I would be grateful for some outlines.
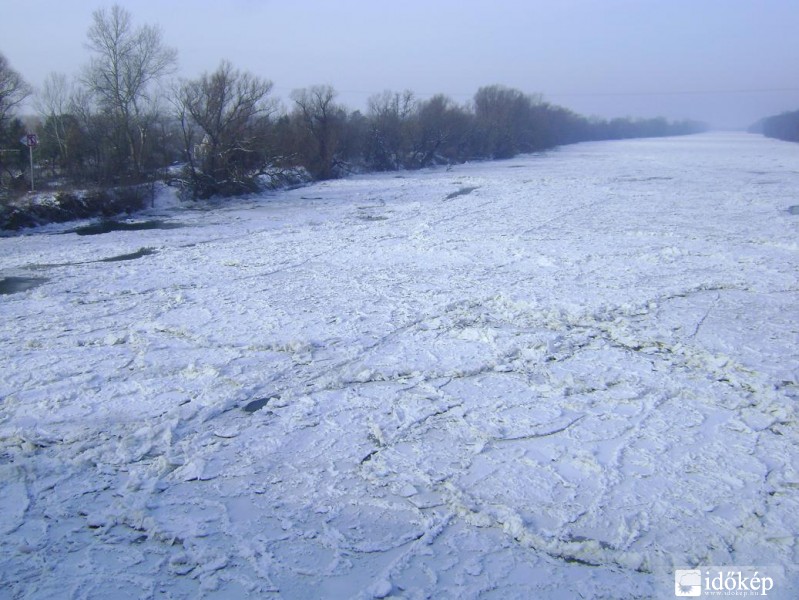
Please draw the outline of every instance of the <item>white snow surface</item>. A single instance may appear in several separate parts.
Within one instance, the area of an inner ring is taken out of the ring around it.
[[[769,597],[795,597],[799,556],[799,215],[799,146],[745,134],[717,133],[678,138],[580,144],[539,155],[416,172],[360,176],[228,203],[163,208],[156,216],[184,227],[78,236],[64,224],[0,239],[0,275],[47,278],[39,287],[0,298],[0,598],[648,598],[660,594],[658,575],[686,565],[769,565],[783,577]],[[152,251],[135,259],[103,262],[144,248]]]

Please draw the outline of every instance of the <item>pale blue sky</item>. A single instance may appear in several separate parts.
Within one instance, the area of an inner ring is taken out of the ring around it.
[[[799,107],[799,0],[553,0],[549,1],[397,0],[286,1],[248,0],[120,0],[138,23],[159,24],[166,42],[178,49],[181,74],[190,77],[215,68],[221,59],[274,81],[276,94],[285,98],[292,89],[319,83],[332,84],[340,93],[340,99],[352,108],[364,108],[367,96],[385,89],[410,89],[423,96],[442,91],[460,102],[468,100],[480,85],[500,83],[534,93],[581,113],[605,116],[660,116],[701,119],[721,127],[745,126],[760,117]],[[0,50],[31,84],[39,85],[50,71],[74,75],[89,58],[84,44],[93,9],[113,4],[86,0],[0,0]]]

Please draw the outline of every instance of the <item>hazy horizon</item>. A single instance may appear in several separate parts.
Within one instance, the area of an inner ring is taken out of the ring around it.
[[[799,3],[782,0],[726,0],[650,2],[629,0],[538,2],[411,1],[395,6],[357,0],[337,2],[299,0],[290,4],[255,0],[233,0],[224,4],[204,0],[166,3],[147,0],[117,2],[131,13],[135,25],[157,24],[166,43],[178,49],[179,77],[193,77],[216,68],[222,59],[274,82],[274,95],[287,102],[291,90],[317,84],[330,84],[339,92],[339,100],[352,109],[364,109],[369,96],[384,91],[409,89],[422,98],[442,92],[460,103],[468,101],[479,87],[496,83],[520,89],[589,117],[658,117],[701,120],[719,129],[744,128],[762,117],[799,108],[799,83],[793,79],[799,59],[799,39],[793,34],[799,21]],[[41,0],[18,3],[0,0],[0,51],[27,82],[38,88],[52,71],[74,76],[90,58],[85,42],[93,11],[113,3]]]

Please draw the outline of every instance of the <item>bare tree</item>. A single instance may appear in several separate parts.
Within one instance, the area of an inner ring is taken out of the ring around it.
[[[525,142],[529,136],[529,130],[533,125],[530,115],[535,99],[515,89],[497,85],[481,87],[475,94],[474,103],[478,134],[481,143],[477,153],[494,158],[509,158],[521,151],[530,151]]]
[[[70,88],[65,75],[58,73],[50,73],[36,96],[34,104],[43,122],[43,129],[40,136],[43,148],[46,154],[50,154],[54,169],[56,159],[60,159],[63,164],[69,164],[69,146],[67,132],[69,117],[68,110],[70,99]]]
[[[346,122],[346,111],[335,102],[336,92],[331,86],[323,85],[294,91],[291,96],[295,104],[295,118],[299,123],[300,128],[308,135],[301,149],[306,161],[306,165],[317,179],[329,179],[335,176],[335,169],[340,163],[337,152],[343,128]]]
[[[371,126],[369,145],[370,162],[379,170],[395,170],[407,166],[410,150],[412,131],[412,119],[418,106],[411,90],[402,93],[386,91],[381,94],[370,97],[368,101],[368,114]]]
[[[0,149],[11,150],[10,152],[0,152],[0,197],[4,195],[9,179],[16,177],[14,171],[23,169],[28,155],[20,151],[12,151],[21,149],[17,140],[24,134],[25,130],[21,120],[14,116],[15,109],[31,94],[31,89],[18,72],[11,67],[4,55],[0,54]]]
[[[96,111],[90,92],[82,86],[76,86],[70,97],[68,110],[73,117],[77,128],[80,132],[80,140],[85,149],[87,168],[84,174],[99,180],[108,179],[109,174],[107,171],[112,163],[109,156],[114,145],[113,125],[109,116]]]
[[[24,101],[31,93],[31,88],[23,79],[20,74],[11,67],[4,55],[0,54],[0,129],[4,126],[7,119],[11,117],[12,110]]]
[[[465,146],[470,125],[470,116],[465,111],[446,96],[439,94],[419,104],[415,120],[413,148],[415,166],[424,168],[434,163],[439,158],[447,162],[457,162],[465,159],[467,154]]]
[[[152,85],[175,69],[177,51],[163,44],[159,28],[147,25],[134,29],[130,13],[116,4],[110,10],[101,9],[93,13],[93,23],[88,32],[88,47],[94,54],[83,78],[89,90],[94,94],[102,108],[111,113],[121,136],[126,140],[134,172],[139,175],[143,164],[142,153],[146,141],[148,117],[152,115],[153,96]]]
[[[204,74],[198,79],[184,82],[179,88],[174,102],[181,125],[196,191],[198,174],[214,189],[224,183],[248,185],[246,181],[252,172],[262,168],[266,158],[263,152],[268,121],[276,106],[267,98],[272,88],[271,82],[233,68],[229,62],[223,61],[217,70],[210,74]]]

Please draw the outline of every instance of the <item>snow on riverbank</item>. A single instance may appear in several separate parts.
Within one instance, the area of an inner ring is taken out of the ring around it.
[[[782,574],[782,592],[797,584],[799,516],[799,434],[796,417],[799,346],[799,218],[787,209],[798,202],[797,146],[742,134],[709,134],[682,138],[577,145],[539,156],[416,173],[357,177],[250,200],[212,211],[173,210],[167,219],[183,227],[79,236],[55,225],[33,235],[0,239],[0,277],[42,277],[39,287],[0,297],[0,534],[0,577],[13,598],[383,598],[649,597],[660,592],[658,577],[684,565],[771,565]]]

